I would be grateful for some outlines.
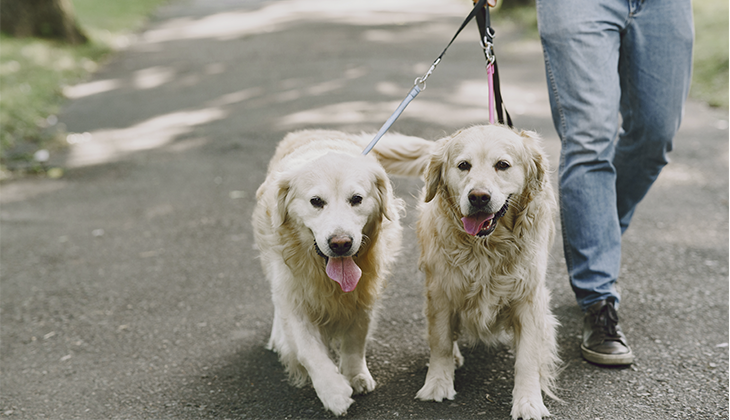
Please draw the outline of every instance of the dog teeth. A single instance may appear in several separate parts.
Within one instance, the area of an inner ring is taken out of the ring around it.
[[[493,219],[491,219],[486,221],[481,230],[483,233],[483,231],[487,231],[491,228],[493,221]]]

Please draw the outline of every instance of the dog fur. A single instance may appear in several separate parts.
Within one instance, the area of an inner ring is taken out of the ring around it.
[[[257,191],[257,202],[252,221],[263,270],[270,283],[275,313],[268,348],[277,352],[294,385],[303,387],[309,377],[324,407],[337,415],[343,415],[353,402],[352,395],[371,391],[377,386],[367,367],[365,353],[367,334],[374,321],[377,304],[388,270],[400,247],[401,235],[400,216],[404,208],[403,201],[394,197],[391,183],[382,167],[373,156],[361,156],[362,147],[347,134],[335,131],[314,130],[289,133],[279,145],[269,165],[266,179]],[[330,349],[339,353],[339,367],[330,356]],[[341,273],[331,277],[332,270]],[[352,273],[361,270],[361,275]]]
[[[480,341],[489,344],[511,341],[515,355],[515,378],[511,416],[515,419],[539,419],[550,414],[543,402],[541,391],[555,399],[554,385],[559,363],[556,341],[557,322],[549,307],[550,294],[545,282],[550,247],[553,239],[556,202],[548,177],[549,164],[535,132],[513,130],[503,126],[490,125],[471,127],[435,142],[414,138],[389,139],[376,147],[378,159],[391,174],[412,176],[421,175],[425,180],[417,232],[421,255],[418,267],[425,273],[430,361],[425,383],[417,394],[417,399],[441,401],[455,398],[454,370],[464,363],[456,340],[462,332],[473,344]]]

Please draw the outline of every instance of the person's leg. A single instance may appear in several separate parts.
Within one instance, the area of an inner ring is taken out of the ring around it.
[[[608,299],[618,302],[619,295],[614,286],[620,270],[621,232],[616,205],[616,173],[613,163],[615,141],[618,131],[621,93],[618,70],[621,31],[628,17],[627,0],[537,0],[537,6],[539,27],[544,53],[553,121],[562,143],[559,172],[559,187],[560,209],[565,256],[571,283],[580,307],[585,311],[596,302]]]
[[[672,148],[672,140],[679,127],[691,79],[693,32],[691,0],[663,0],[658,2],[641,2],[632,12],[630,20],[622,37],[619,65],[622,95],[621,102],[622,128],[613,162],[617,176],[616,182],[618,215],[623,233],[627,229],[637,205],[646,194],[667,161],[666,155]]]

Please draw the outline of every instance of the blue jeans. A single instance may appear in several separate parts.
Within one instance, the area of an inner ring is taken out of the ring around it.
[[[615,286],[620,270],[621,236],[628,227],[635,209],[668,161],[666,155],[672,148],[672,140],[679,126],[690,83],[694,32],[690,0],[537,0],[539,30],[543,47],[553,121],[562,143],[559,172],[559,198],[565,257],[572,287],[579,305],[584,311],[598,300],[612,300],[618,305],[620,297]]]

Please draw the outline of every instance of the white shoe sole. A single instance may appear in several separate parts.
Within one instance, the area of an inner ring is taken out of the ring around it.
[[[633,363],[634,357],[630,349],[628,353],[618,354],[605,354],[592,351],[581,345],[582,354],[585,359],[596,364],[615,366],[613,365],[629,365]]]

